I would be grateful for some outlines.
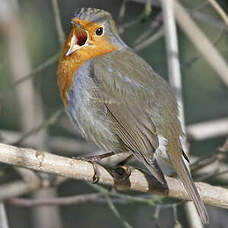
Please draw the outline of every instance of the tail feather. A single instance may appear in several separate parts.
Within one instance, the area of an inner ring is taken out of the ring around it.
[[[208,224],[209,222],[209,217],[207,211],[203,202],[201,199],[197,189],[192,179],[191,175],[186,166],[182,158],[180,158],[180,162],[175,162],[174,168],[175,166],[177,173],[179,177],[183,183],[186,190],[190,196],[195,206],[203,224]]]

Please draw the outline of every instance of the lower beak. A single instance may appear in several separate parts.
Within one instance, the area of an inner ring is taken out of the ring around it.
[[[75,51],[77,50],[76,47],[75,43],[76,39],[75,35],[73,35],[70,42],[70,47],[66,53],[65,56],[69,56],[71,54]]]

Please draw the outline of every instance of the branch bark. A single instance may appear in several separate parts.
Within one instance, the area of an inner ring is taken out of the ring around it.
[[[64,157],[37,150],[16,147],[5,144],[0,144],[0,162],[23,167],[56,175],[59,175],[71,178],[93,182],[94,170],[92,163]],[[164,196],[173,197],[180,199],[189,200],[189,196],[184,189],[181,182],[175,178],[167,177],[166,178],[168,188],[162,186],[151,176],[150,176],[138,169],[132,169],[131,174],[125,181],[120,183],[117,179],[113,177],[115,173],[111,169],[107,169],[97,164],[97,171],[99,175],[99,179],[98,183],[116,187],[122,190],[147,192],[150,193],[156,193]],[[204,202],[209,205],[225,208],[228,208],[228,190],[220,187],[216,187],[199,181],[196,185]]]

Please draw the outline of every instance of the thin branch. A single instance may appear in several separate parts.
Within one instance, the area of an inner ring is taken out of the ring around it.
[[[202,140],[210,138],[215,137],[226,135],[228,134],[228,118],[222,118],[224,119],[219,119],[210,121],[202,122],[194,124],[187,126],[187,134],[195,140]]]
[[[23,134],[14,144],[17,145],[21,144],[23,141],[32,135],[37,133],[41,130],[46,128],[50,125],[56,122],[56,121],[60,116],[63,112],[63,109],[61,109],[57,111],[46,120],[44,120],[41,124],[36,127],[35,127],[29,131]]]
[[[88,183],[89,185],[90,186],[97,191],[98,191],[104,195],[108,195],[114,197],[118,197],[118,198],[123,200],[127,200],[127,202],[133,202],[142,203],[146,204],[150,206],[155,206],[162,202],[161,201],[163,197],[161,196],[151,196],[147,195],[141,196],[133,196],[117,192],[118,191],[112,190],[114,191],[109,191],[105,188],[103,186],[97,185],[92,184]]]
[[[192,57],[184,63],[183,63],[181,67],[184,69],[186,69],[185,67],[189,68],[190,67],[195,63],[203,58],[202,57],[201,55],[197,55],[193,57]],[[219,42],[223,36],[224,34],[225,36],[225,31],[222,29],[220,32],[215,38],[212,42],[212,43],[215,47],[218,43],[219,45]]]
[[[147,29],[141,34],[137,37],[133,44],[134,45],[144,42],[144,40],[147,40],[145,39],[151,35],[149,34],[152,34],[154,29],[159,28],[162,26],[162,15],[160,12],[150,23],[148,27],[148,29]]]
[[[0,162],[23,167],[52,174],[59,175],[71,178],[93,182],[94,172],[94,168],[92,164],[88,162],[59,156],[45,152],[32,149],[28,149],[16,147],[4,144],[0,144]],[[180,199],[189,200],[189,196],[186,192],[181,182],[174,178],[166,177],[167,187],[163,186],[156,181],[152,176],[145,173],[140,170],[132,168],[131,175],[123,182],[119,183],[118,179],[114,178],[113,175],[116,171],[111,169],[107,169],[97,164],[97,170],[99,174],[99,178],[98,183],[117,187],[121,187],[121,190],[148,192],[151,192],[166,196],[172,197]],[[199,193],[206,204],[226,208],[228,208],[228,190],[220,187],[216,187],[205,183],[196,183]]]
[[[13,83],[12,87],[15,87],[21,83],[22,83],[29,79],[33,76],[47,68],[57,62],[57,61],[59,57],[59,52],[58,52],[46,60],[41,63],[41,64],[36,67],[29,73],[23,76],[18,80]]]
[[[51,3],[52,1],[53,12],[54,10],[54,15],[56,26],[57,31],[60,45],[62,45],[65,39],[65,37],[62,26],[60,16],[59,8],[58,4],[58,0],[52,0]]]
[[[212,173],[210,175],[203,177],[197,179],[201,180],[205,180],[217,177],[228,173],[228,170],[221,171],[217,170],[219,171]]]
[[[228,29],[227,25],[222,22],[216,18],[209,14],[203,13],[197,10],[197,11],[195,10],[187,9],[187,11],[191,16],[192,17],[196,20],[202,23],[204,23],[208,25],[213,26],[216,28],[221,29],[227,32],[228,30]]]
[[[16,170],[19,171],[22,176],[23,180],[24,181],[17,181],[10,183],[1,185],[0,190],[0,201],[13,197],[14,197],[28,193],[38,189],[42,186],[41,183],[40,179],[37,176],[32,170],[28,170],[28,169],[24,171],[23,170],[22,168]]]
[[[224,21],[227,26],[228,26],[228,17],[224,11],[218,3],[214,0],[208,0],[210,3],[214,8],[220,16]]]
[[[12,91],[10,91],[20,84],[25,82],[29,79],[36,75],[45,69],[52,65],[56,62],[57,62],[59,56],[59,52],[57,52],[57,53],[46,60],[36,67],[29,73],[25,75],[20,77],[20,79],[16,80],[13,84],[6,88],[3,88],[1,92],[0,93],[0,97],[2,100],[4,96],[5,98],[7,95],[12,93]]]
[[[100,193],[93,193],[89,194],[85,194],[73,196],[64,197],[60,197],[43,199],[32,199],[12,198],[7,201],[7,203],[23,207],[29,207],[48,206],[53,206],[62,205],[60,206],[69,205],[74,205],[84,203],[93,202],[97,202],[97,200],[103,195]]]
[[[127,221],[123,219],[117,209],[112,201],[108,195],[105,196],[105,197],[108,205],[110,209],[117,219],[122,223],[123,227],[128,228],[133,228]]]
[[[164,33],[163,27],[162,27],[155,33],[151,35],[153,36],[151,36],[142,42],[138,43],[135,47],[132,48],[136,51],[139,51],[145,48],[162,37],[163,37]]]
[[[225,60],[224,59],[203,33],[181,5],[177,0],[174,1],[174,6],[175,16],[177,21],[182,29],[200,52],[211,66],[218,74],[226,85],[228,86],[228,67]]]
[[[211,26],[213,26],[220,29],[224,29],[224,30],[228,31],[228,27],[222,22],[216,18],[216,17],[206,13],[200,11],[195,9],[186,9],[186,10],[192,17],[200,22],[202,22]],[[160,1],[158,0],[153,0],[151,4],[157,7],[160,7]],[[129,0],[135,2],[139,2],[145,4],[147,0]]]

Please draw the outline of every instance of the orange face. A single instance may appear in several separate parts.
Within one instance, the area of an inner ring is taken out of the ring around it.
[[[112,44],[107,38],[105,28],[102,24],[97,23],[84,20],[80,20],[75,17],[72,21],[72,28],[70,33],[68,37],[65,42],[61,58],[60,57],[58,72],[57,72],[60,91],[64,104],[67,104],[67,94],[72,82],[74,76],[78,68],[89,59],[109,53],[118,49],[119,48],[116,44]]]
[[[101,24],[96,23],[83,20],[80,20],[76,18],[75,17],[72,21],[73,26],[71,32],[69,36],[70,39],[69,39],[67,44],[68,48],[67,52],[65,53],[66,57],[72,55],[72,56],[76,55],[80,57],[80,60],[84,60],[85,61],[94,57],[100,56],[116,50],[118,49],[118,46],[111,43],[106,39],[105,30],[104,26]]]

